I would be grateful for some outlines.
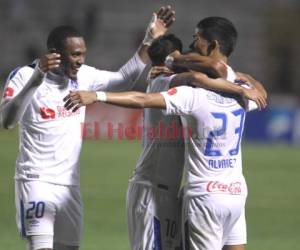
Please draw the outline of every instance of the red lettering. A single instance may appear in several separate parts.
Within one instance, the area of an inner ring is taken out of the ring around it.
[[[231,194],[240,194],[241,192],[241,184],[240,182],[236,182],[228,184],[223,183],[216,181],[212,181],[207,184],[207,191],[210,192],[227,192]]]

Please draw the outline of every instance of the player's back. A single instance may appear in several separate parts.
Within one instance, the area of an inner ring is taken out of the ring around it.
[[[187,164],[188,168],[187,179],[187,185],[188,195],[192,195],[202,193],[217,193],[240,194],[247,194],[247,189],[242,172],[241,151],[240,144],[242,135],[245,116],[245,108],[239,103],[237,99],[214,92],[201,89],[193,89],[193,99],[199,102],[189,115],[182,116],[191,133],[190,137],[187,140]]]
[[[166,114],[171,115],[181,115],[182,121],[186,131],[188,131],[185,146],[185,164],[187,168],[186,175],[186,194],[189,196],[212,193],[221,193],[247,195],[247,187],[242,172],[241,148],[240,147],[245,117],[245,106],[248,110],[250,104],[255,108],[253,104],[247,101],[243,104],[244,100],[240,100],[236,97],[203,89],[185,86],[181,86],[163,93],[166,103]],[[228,65],[227,80],[233,82],[235,79],[235,73]]]
[[[157,109],[147,108],[144,112],[143,149],[139,159],[137,163],[134,175],[131,180],[137,182],[139,182],[165,189],[173,193],[177,193],[180,187],[181,180],[184,163],[184,149],[183,132],[179,116],[165,116],[161,110]],[[147,92],[158,92],[166,90],[169,88],[169,83],[172,77],[168,77],[160,76],[152,81],[147,88]]]

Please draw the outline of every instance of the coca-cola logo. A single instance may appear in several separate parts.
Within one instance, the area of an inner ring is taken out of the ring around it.
[[[207,184],[207,191],[210,192],[219,192],[228,193],[236,195],[241,194],[241,182],[233,182],[226,184],[227,183],[223,183],[216,181],[212,181]]]

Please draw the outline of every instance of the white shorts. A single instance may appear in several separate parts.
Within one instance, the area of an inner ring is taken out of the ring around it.
[[[16,202],[17,214],[16,218],[19,231],[23,237],[39,235],[52,235],[54,243],[59,243],[70,246],[79,246],[80,244],[82,232],[82,204],[80,190],[79,186],[66,186],[37,181],[26,181],[16,180],[15,184]]]
[[[197,197],[184,197],[183,212],[185,250],[221,250],[224,245],[239,245],[246,244],[247,240],[246,235],[245,205],[246,197],[237,195],[221,195],[216,194],[212,195],[205,195]]]
[[[175,195],[170,193],[166,190],[137,183],[131,182],[129,185],[127,192],[127,198],[126,203],[129,238],[132,250],[180,250],[181,241],[181,228],[180,224],[181,220],[181,200]]]

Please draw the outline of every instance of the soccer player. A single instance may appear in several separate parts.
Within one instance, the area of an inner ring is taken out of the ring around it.
[[[245,250],[246,239],[245,205],[247,194],[247,186],[242,171],[241,146],[240,146],[246,112],[258,107],[255,102],[237,96],[186,86],[172,88],[165,92],[147,94],[136,92],[114,93],[96,92],[73,92],[68,95],[66,107],[77,109],[83,105],[89,104],[98,101],[129,107],[155,108],[164,109],[167,115],[180,115],[183,122],[191,132],[187,138],[185,161],[186,165],[186,180],[183,206],[185,249],[206,250]],[[227,63],[227,59],[233,50],[237,36],[237,31],[229,20],[219,17],[208,17],[198,23],[197,37],[193,45],[201,54],[208,55]],[[232,82],[237,78],[234,72],[227,64],[227,80]],[[197,78],[206,84],[219,82],[221,79],[211,80],[206,76]],[[261,92],[261,97],[258,101],[263,108],[266,104],[263,95],[266,94]]]
[[[179,116],[165,116],[161,110],[148,108],[144,110],[144,114],[143,149],[138,161],[133,175],[130,179],[127,194],[127,219],[130,244],[132,250],[162,249],[167,250],[181,249],[181,202],[180,187],[184,163],[184,146],[183,135],[184,131]],[[182,42],[175,36],[171,34],[162,36],[156,39],[148,49],[148,53],[153,66],[163,66],[166,56],[175,51],[182,52]],[[169,76],[162,75],[151,81],[148,86],[147,91],[149,93],[159,92],[168,90],[171,82],[175,84],[192,81],[196,81],[197,73],[185,73],[177,75]],[[215,77],[222,77],[222,69],[212,63],[207,63],[203,70],[214,72]],[[230,83],[227,83],[228,89],[236,86]]]
[[[16,69],[9,75],[0,107],[0,117],[1,125],[6,128],[13,128],[19,121],[20,127],[20,150],[16,165],[15,181],[16,192],[17,222],[20,232],[27,240],[29,250],[47,250],[51,249],[60,250],[74,250],[79,249],[82,227],[82,208],[79,184],[79,155],[82,143],[81,132],[81,125],[84,121],[85,109],[80,110],[76,113],[68,112],[64,107],[62,98],[71,90],[130,90],[149,60],[146,52],[153,39],[165,33],[174,20],[174,11],[169,7],[162,7],[153,17],[148,27],[142,44],[135,55],[117,72],[99,70],[84,64],[86,52],[85,40],[75,28],[70,26],[60,26],[53,29],[49,34],[47,42],[48,53],[40,59],[29,65]]]
[[[126,199],[127,221],[130,245],[132,250],[165,249],[180,249],[181,241],[181,215],[181,199],[178,195],[182,176],[182,172],[184,164],[184,156],[183,135],[180,134],[182,128],[179,116],[164,116],[161,110],[153,109],[145,109],[143,120],[144,124],[143,135],[143,148],[135,168],[134,173],[129,182]],[[180,40],[173,35],[166,35],[160,37],[153,42],[148,50],[148,54],[154,67],[164,65],[164,60],[166,56],[176,50],[182,51],[182,44]],[[151,81],[147,88],[147,92],[160,92],[169,89],[169,77],[162,75]]]

